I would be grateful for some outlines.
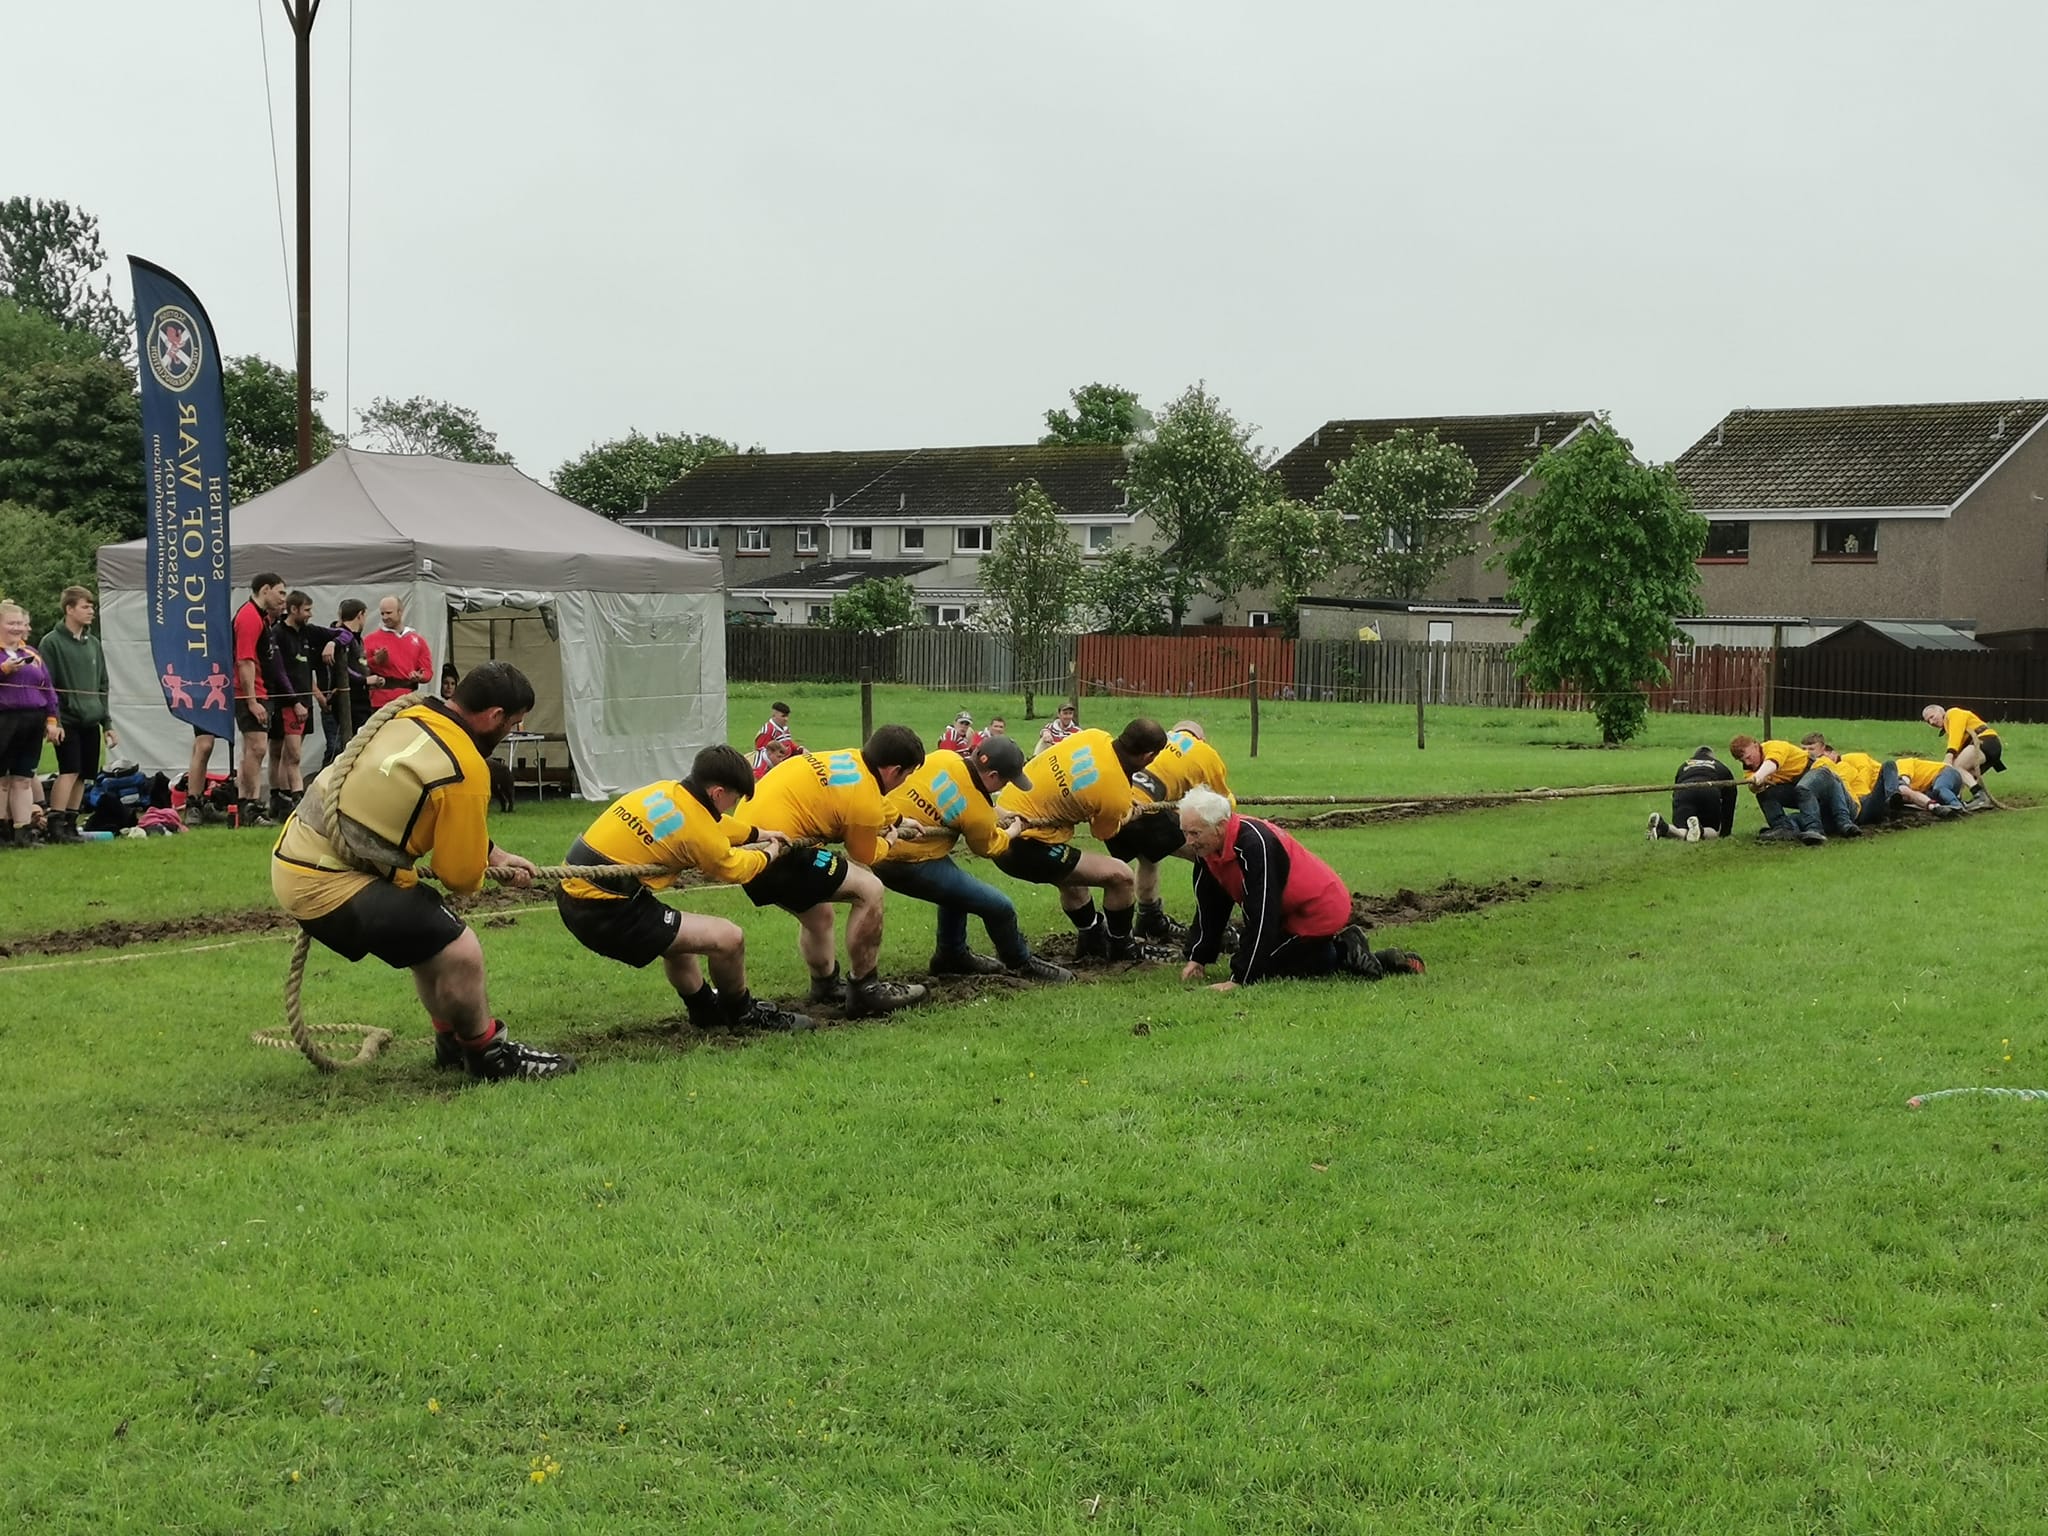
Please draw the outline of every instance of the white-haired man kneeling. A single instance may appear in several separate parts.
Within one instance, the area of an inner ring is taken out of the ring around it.
[[[1217,957],[1233,907],[1243,909],[1242,938],[1230,962],[1231,979],[1211,985],[1213,990],[1226,992],[1271,977],[1319,977],[1341,974],[1374,980],[1390,974],[1423,974],[1421,957],[1399,949],[1372,950],[1366,929],[1351,922],[1350,892],[1333,870],[1287,833],[1267,822],[1235,813],[1229,800],[1212,789],[1198,786],[1181,794],[1179,814],[1188,852],[1194,856],[1195,921],[1188,933],[1183,980],[1196,980]]]

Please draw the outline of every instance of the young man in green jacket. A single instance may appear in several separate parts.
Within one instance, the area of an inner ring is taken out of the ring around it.
[[[101,765],[101,732],[109,746],[118,745],[111,726],[108,702],[108,673],[101,642],[89,629],[97,614],[94,595],[82,586],[70,586],[62,593],[63,621],[43,636],[40,649],[58,698],[61,738],[56,747],[58,774],[49,805],[49,838],[57,843],[82,841],[76,825],[85,787],[98,776]]]

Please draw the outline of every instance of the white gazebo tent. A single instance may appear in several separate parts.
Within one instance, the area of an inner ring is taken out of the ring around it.
[[[405,601],[406,621],[429,640],[437,668],[450,659],[462,670],[492,657],[512,661],[532,678],[539,699],[525,729],[564,736],[581,794],[595,800],[684,771],[698,747],[725,739],[724,642],[720,563],[629,531],[549,491],[512,468],[339,448],[315,468],[229,512],[235,607],[255,574],[273,570],[315,599],[314,622],[331,623],[343,597],[363,598],[374,626],[378,598],[394,593]],[[149,645],[144,540],[100,549],[100,619],[120,755],[174,775],[188,764],[192,733],[166,708]]]

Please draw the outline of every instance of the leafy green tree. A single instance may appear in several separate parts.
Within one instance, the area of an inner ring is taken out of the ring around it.
[[[1088,632],[1122,635],[1164,634],[1173,626],[1165,595],[1170,575],[1157,551],[1147,546],[1124,546],[1090,564],[1082,574],[1077,616]]]
[[[1143,437],[1153,427],[1153,420],[1134,392],[1112,385],[1093,382],[1070,392],[1072,410],[1049,409],[1044,416],[1048,433],[1039,440],[1041,445],[1082,444],[1129,444]]]
[[[1511,654],[1528,685],[1543,692],[1569,688],[1589,695],[1606,744],[1625,742],[1641,732],[1649,714],[1644,688],[1669,679],[1662,655],[1683,635],[1674,619],[1699,611],[1696,560],[1704,548],[1708,524],[1691,509],[1671,467],[1642,465],[1603,416],[1597,426],[1542,454],[1531,469],[1537,489],[1512,501],[1494,517],[1494,536],[1506,547],[1488,563],[1505,567],[1511,578],[1508,597],[1523,610],[1517,623],[1527,633]]]
[[[1061,522],[1058,508],[1034,479],[1016,487],[1016,511],[997,530],[994,550],[981,564],[981,584],[987,599],[980,615],[981,625],[1005,636],[1024,689],[1025,718],[1034,717],[1036,681],[1046,674],[1054,639],[1068,630],[1079,595],[1083,560],[1070,530]]]
[[[1231,577],[1235,588],[1265,588],[1273,594],[1273,611],[1290,638],[1297,633],[1299,601],[1316,581],[1349,562],[1355,541],[1338,511],[1299,503],[1276,492],[1242,511],[1232,526]]]
[[[92,337],[98,350],[111,360],[125,362],[132,358],[136,342],[130,307],[115,300],[95,216],[73,209],[68,203],[16,196],[0,202],[0,293],[72,330]]]
[[[856,583],[832,603],[827,620],[829,626],[836,629],[865,633],[876,633],[916,626],[920,621],[920,610],[910,583],[904,578],[871,578]]]
[[[245,502],[297,474],[297,374],[255,355],[230,359],[222,368],[230,492],[236,502]],[[316,410],[311,438],[315,462],[331,454],[334,444],[333,434]],[[314,402],[324,399],[324,391],[314,391]]]
[[[34,363],[19,371],[0,372],[0,498],[132,538],[143,531],[145,512],[139,400],[132,377],[124,366],[96,354],[85,359]]]
[[[420,395],[401,402],[379,396],[361,414],[362,431],[382,450],[390,453],[429,455],[478,464],[512,464],[513,458],[497,448],[495,434],[485,428],[474,410]]]
[[[116,537],[114,531],[14,503],[0,502],[0,596],[20,603],[31,613],[32,643],[62,619],[60,597],[64,587],[75,584],[97,589],[96,550]]]
[[[677,481],[704,460],[738,452],[733,444],[716,436],[663,433],[650,437],[634,429],[625,437],[596,445],[554,471],[554,488],[561,495],[608,518],[641,511],[652,494]]]
[[[1199,383],[1173,401],[1159,418],[1154,434],[1135,449],[1124,484],[1133,504],[1148,513],[1167,542],[1162,559],[1166,580],[1166,603],[1176,632],[1195,599],[1205,587],[1221,592],[1228,590],[1232,524],[1245,508],[1265,500],[1269,493],[1264,458],[1250,443],[1252,428],[1243,426]]]
[[[85,361],[105,355],[97,340],[84,332],[66,329],[46,315],[0,297],[0,377],[22,373],[32,367],[45,363]]]
[[[1333,479],[1321,497],[1321,505],[1351,518],[1351,556],[1371,594],[1411,598],[1422,592],[1447,566],[1478,548],[1469,514],[1476,492],[1477,470],[1459,445],[1440,441],[1434,428],[1421,435],[1404,427],[1382,442],[1360,444],[1344,462],[1333,466]]]

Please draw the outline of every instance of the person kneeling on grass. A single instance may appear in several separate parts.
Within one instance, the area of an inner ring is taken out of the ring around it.
[[[639,969],[659,959],[692,1024],[703,1030],[728,1025],[737,1029],[796,1031],[810,1028],[810,1018],[752,998],[745,979],[743,932],[736,923],[712,915],[677,911],[654,896],[688,872],[738,886],[760,875],[792,846],[783,838],[767,835],[758,847],[735,847],[723,820],[755,791],[750,761],[734,747],[721,744],[699,750],[686,777],[645,786],[616,800],[572,845],[564,862],[570,866],[656,864],[668,866],[663,874],[638,877],[629,890],[577,878],[565,881],[557,891],[557,908],[569,932],[590,951]],[[698,957],[704,957],[717,987],[708,985]]]
[[[1945,739],[1944,764],[1956,769],[1965,794],[1974,793],[1981,797],[1982,806],[1974,804],[1969,808],[1996,808],[1981,777],[1987,771],[2005,772],[2000,733],[1976,714],[1959,706],[1927,705],[1922,712],[1923,721]]]
[[[1766,841],[1800,841],[1812,847],[1826,844],[1818,798],[1821,782],[1804,749],[1776,739],[1760,742],[1746,734],[1733,737],[1730,743],[1731,753],[1742,765],[1767,824],[1757,837]]]
[[[1367,930],[1351,921],[1351,896],[1336,872],[1287,833],[1265,821],[1235,813],[1225,797],[1206,787],[1188,790],[1181,798],[1179,816],[1188,849],[1194,854],[1195,921],[1189,932],[1182,980],[1195,980],[1217,956],[1233,907],[1243,907],[1240,942],[1230,961],[1231,978],[1210,988],[1222,993],[1272,977],[1320,977],[1343,973],[1374,981],[1391,974],[1424,974],[1423,960],[1412,952],[1398,949],[1372,950]]]
[[[1672,797],[1672,814],[1669,820],[1654,811],[1649,817],[1647,833],[1651,841],[1666,838],[1694,843],[1731,837],[1737,800],[1733,772],[1715,756],[1709,745],[1701,744],[1676,772]]]
[[[394,968],[409,968],[436,1032],[436,1066],[462,1066],[477,1080],[548,1078],[575,1071],[574,1058],[514,1042],[488,1008],[482,944],[415,873],[415,863],[432,855],[434,877],[453,892],[479,891],[487,868],[503,869],[514,887],[530,886],[535,866],[493,845],[486,832],[490,785],[485,759],[531,710],[536,695],[526,675],[508,663],[493,660],[465,675],[452,702],[431,700],[407,707],[382,725],[364,747],[330,808],[326,791],[335,766],[324,769],[286,822],[273,850],[272,885],[280,905],[311,938],[354,963],[370,953]]]
[[[916,771],[890,792],[883,802],[898,834],[873,871],[887,890],[933,903],[937,908],[937,944],[929,965],[933,975],[1011,974],[1048,982],[1072,982],[1073,972],[1035,956],[1021,930],[1014,905],[1006,895],[960,868],[950,854],[961,838],[982,858],[997,859],[1011,846],[1009,837],[998,825],[991,797],[1007,783],[1027,792],[1031,787],[1021,746],[1004,736],[991,736],[965,752],[933,751]],[[999,958],[977,955],[969,949],[968,916],[980,916]]]
[[[920,738],[906,726],[892,724],[879,727],[860,749],[807,753],[787,758],[761,777],[732,840],[751,841],[756,829],[814,843],[844,843],[846,857],[822,847],[775,862],[741,887],[756,907],[776,905],[800,919],[799,951],[811,976],[811,1001],[844,1005],[848,1018],[875,1016],[925,1000],[925,986],[881,980],[877,971],[883,928],[884,888],[872,870],[889,840],[884,798],[922,765],[925,755]],[[848,905],[845,937],[852,978],[843,979],[836,958],[833,904]]]

